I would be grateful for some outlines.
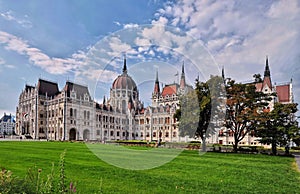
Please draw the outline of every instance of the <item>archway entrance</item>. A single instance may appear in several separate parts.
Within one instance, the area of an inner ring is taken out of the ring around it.
[[[85,129],[83,133],[83,140],[86,141],[90,140],[90,131],[87,129]]]
[[[69,133],[69,140],[71,141],[72,140],[76,140],[76,129],[72,128]]]

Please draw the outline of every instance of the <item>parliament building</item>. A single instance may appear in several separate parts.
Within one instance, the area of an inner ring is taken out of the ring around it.
[[[16,111],[16,134],[35,139],[62,140],[104,141],[119,140],[135,140],[172,142],[181,141],[179,134],[177,120],[173,118],[174,113],[179,107],[179,96],[194,89],[186,83],[184,69],[182,65],[182,69],[180,83],[176,83],[165,85],[161,90],[157,72],[152,95],[152,106],[144,107],[139,98],[139,91],[135,82],[128,73],[127,68],[126,59],[124,59],[123,72],[113,81],[110,91],[110,98],[104,99],[102,104],[94,101],[89,92],[88,87],[67,81],[62,90],[59,90],[58,84],[47,80],[39,79],[36,86],[32,86],[26,85],[24,90],[20,94],[18,105]]]
[[[101,142],[119,140],[132,140],[155,141],[172,142],[187,141],[189,137],[181,137],[178,129],[179,123],[174,117],[175,112],[179,107],[179,97],[193,90],[192,86],[188,85],[185,78],[184,66],[182,66],[181,77],[179,83],[168,84],[161,88],[157,71],[151,98],[152,102],[151,106],[145,107],[139,98],[139,91],[135,82],[129,74],[127,70],[126,57],[123,66],[123,72],[114,80],[110,89],[110,96],[107,100],[104,96],[103,103],[99,103],[93,100],[89,92],[88,87],[67,81],[64,87],[60,90],[58,84],[47,80],[39,79],[35,86],[26,85],[19,97],[19,101],[16,111],[16,134],[29,138],[37,139],[58,140],[72,140],[95,141]],[[268,93],[276,93],[278,96],[273,98],[267,109],[272,110],[273,106],[275,102],[286,103],[293,103],[292,80],[284,84],[272,84],[268,60],[266,59],[264,75],[263,79],[254,82],[257,91]],[[234,143],[233,134],[226,128],[219,126],[216,134],[211,135],[207,140],[207,143],[216,143],[228,145]],[[239,143],[243,145],[259,145],[257,138],[251,132]]]

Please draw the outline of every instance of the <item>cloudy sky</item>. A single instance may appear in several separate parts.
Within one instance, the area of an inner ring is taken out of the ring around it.
[[[165,84],[179,81],[176,73],[181,71],[182,62],[185,65],[189,83],[193,85],[193,80],[198,75],[204,80],[211,74],[219,73],[224,65],[226,75],[240,82],[252,80],[252,75],[258,73],[263,74],[266,55],[268,55],[273,83],[278,84],[293,80],[295,101],[300,103],[300,1],[273,1],[269,0],[261,1],[232,1],[228,0],[220,1],[198,0],[174,1],[148,0],[113,0],[109,1],[83,0],[48,0],[42,1],[34,0],[18,1],[0,0],[0,116],[4,112],[14,114],[19,95],[26,84],[33,85],[41,78],[57,82],[60,88],[64,87],[65,80],[69,80],[88,85],[92,96],[97,100],[101,101],[104,96],[109,96],[109,89],[112,82],[122,70],[122,62],[125,52],[127,58],[129,73],[137,82],[141,95],[141,100],[147,104],[152,90],[156,70],[158,70],[161,83]]]

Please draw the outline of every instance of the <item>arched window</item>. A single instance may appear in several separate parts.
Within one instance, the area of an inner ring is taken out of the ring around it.
[[[122,102],[122,113],[126,113],[126,101],[124,99]]]
[[[173,137],[176,137],[177,133],[176,135],[176,132],[173,132]]]
[[[153,137],[156,137],[156,132],[153,132]]]
[[[169,132],[166,132],[165,137],[169,137]]]

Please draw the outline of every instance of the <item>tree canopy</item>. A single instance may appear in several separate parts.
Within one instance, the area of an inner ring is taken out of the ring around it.
[[[288,147],[292,139],[297,136],[299,130],[298,128],[298,124],[294,118],[294,115],[297,111],[297,104],[295,103],[283,104],[279,103],[275,103],[274,108],[271,112],[266,112],[262,113],[259,125],[256,132],[257,136],[261,138],[259,143],[271,144],[272,148],[272,154],[275,155],[277,154],[277,146],[279,145]]]
[[[255,130],[258,123],[259,114],[261,113],[265,106],[267,106],[269,101],[271,100],[270,95],[260,92],[256,91],[255,84],[249,84],[235,83],[235,81],[227,78],[226,87],[227,100],[226,105],[226,115],[225,126],[233,135],[234,139],[233,148],[234,152],[237,152],[238,147],[238,143],[243,140],[246,135],[251,131]]]
[[[213,76],[206,82],[201,82],[196,78],[195,85],[195,90],[188,93],[180,98],[180,110],[179,108],[174,116],[180,121],[179,126],[180,136],[186,136],[200,138],[202,142],[202,150],[205,151],[206,149],[206,140],[211,134],[216,132],[215,128],[217,124],[213,121],[212,117],[220,117],[222,112],[221,105],[222,101],[221,99],[223,92],[224,94],[223,79],[218,76]]]

